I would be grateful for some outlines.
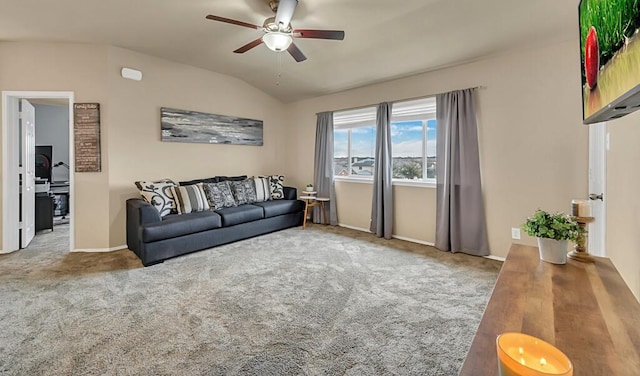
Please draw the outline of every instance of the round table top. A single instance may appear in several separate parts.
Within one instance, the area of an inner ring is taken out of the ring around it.
[[[298,197],[301,199],[307,200],[324,201],[330,201],[330,199],[328,198],[313,196],[303,195]]]

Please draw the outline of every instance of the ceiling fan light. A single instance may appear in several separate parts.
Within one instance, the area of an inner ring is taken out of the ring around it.
[[[279,32],[269,32],[264,35],[262,39],[266,46],[271,50],[275,52],[280,52],[285,50],[292,44],[292,39],[291,35]]]

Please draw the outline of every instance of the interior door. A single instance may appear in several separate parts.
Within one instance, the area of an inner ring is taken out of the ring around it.
[[[21,149],[21,159],[22,163],[21,172],[21,224],[21,247],[26,248],[35,235],[35,108],[26,100],[22,98],[20,116],[22,148]]]
[[[588,231],[588,249],[589,253],[597,256],[605,256],[606,206],[606,197],[605,193],[606,181],[607,123],[603,123],[593,124],[589,126],[589,198],[591,202],[593,221],[589,226]]]

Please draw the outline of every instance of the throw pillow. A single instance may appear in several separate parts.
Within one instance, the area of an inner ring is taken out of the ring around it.
[[[218,210],[223,208],[237,206],[232,192],[228,182],[224,181],[225,182],[213,183],[203,183],[204,190],[211,210]]]
[[[188,181],[180,181],[178,185],[183,186],[192,185],[200,183],[216,183],[219,181],[217,177],[211,177],[213,178],[196,179]]]
[[[174,197],[176,201],[177,211],[180,214],[209,210],[208,201],[203,189],[203,183],[183,186],[175,186],[171,188]]]
[[[266,201],[271,200],[271,193],[269,185],[269,179],[262,177],[253,177],[254,182],[256,195],[256,202],[262,202]]]
[[[256,196],[255,185],[252,179],[245,179],[240,181],[228,181],[231,187],[237,204],[239,205],[256,202]]]
[[[152,205],[159,213],[161,217],[176,212],[176,204],[173,193],[171,188],[175,186],[173,182],[165,179],[159,182],[147,182],[141,181],[135,182],[135,184],[139,190],[141,195],[144,200]]]
[[[280,175],[273,175],[265,177],[269,179],[269,183],[271,198],[275,200],[284,198],[284,176]]]
[[[240,181],[246,179],[247,177],[246,175],[243,175],[239,176],[217,176],[218,182],[227,181]]]

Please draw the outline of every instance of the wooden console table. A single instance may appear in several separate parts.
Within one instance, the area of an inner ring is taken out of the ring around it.
[[[583,263],[569,258],[566,265],[555,265],[541,261],[536,247],[513,244],[499,274],[497,282],[461,371],[459,375],[497,375],[496,336],[504,332],[520,332],[540,338],[554,345],[566,354],[574,364],[574,375],[640,375],[640,304],[629,289],[609,259],[596,257],[594,263]]]

